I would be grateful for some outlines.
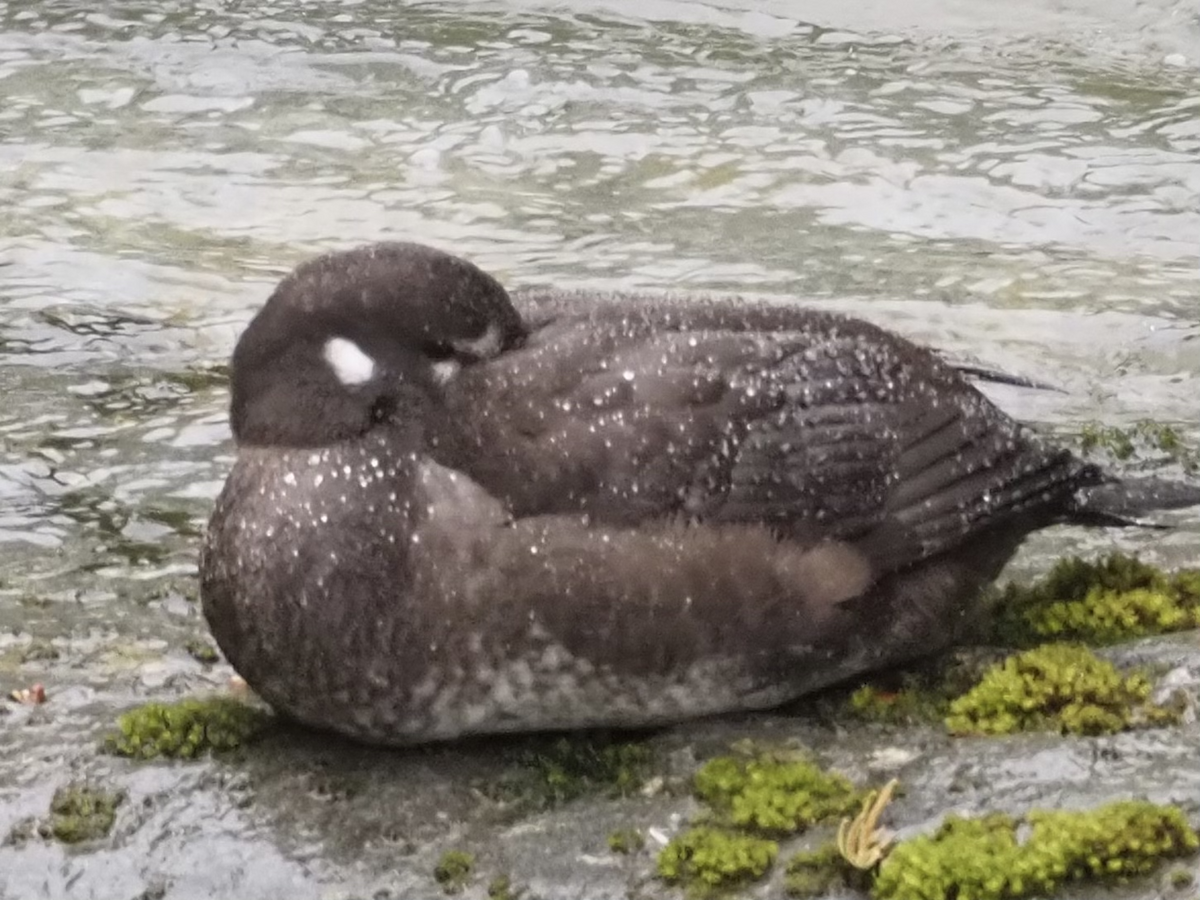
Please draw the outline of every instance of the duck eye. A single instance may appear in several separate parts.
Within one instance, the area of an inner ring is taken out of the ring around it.
[[[377,425],[393,418],[397,409],[397,403],[395,398],[390,396],[380,396],[373,401],[370,408],[370,421],[372,425]]]
[[[455,349],[449,342],[441,341],[425,341],[421,348],[424,355],[435,362],[440,362],[453,359],[457,356]]]

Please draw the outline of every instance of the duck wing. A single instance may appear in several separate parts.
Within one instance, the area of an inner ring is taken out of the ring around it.
[[[462,470],[507,503],[516,518],[579,511],[604,524],[634,525],[669,518],[731,524],[763,524],[801,543],[829,539],[854,542],[867,549],[878,571],[887,571],[948,550],[975,534],[1021,515],[1033,516],[1028,531],[1065,513],[1075,489],[1100,477],[1066,451],[1043,447],[935,354],[869,323],[805,309],[712,301],[685,308],[665,300],[600,306],[581,314],[544,306],[525,347],[464,370],[448,391],[446,424],[433,441],[440,462]]]

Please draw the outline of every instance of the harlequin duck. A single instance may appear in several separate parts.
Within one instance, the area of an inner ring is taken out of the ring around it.
[[[241,336],[232,358],[231,417],[238,457],[213,512],[201,558],[202,607],[220,648],[247,682],[284,715],[369,742],[400,745],[480,733],[654,725],[725,711],[767,708],[863,672],[935,652],[955,641],[981,615],[975,598],[1030,532],[1057,522],[1118,522],[1149,509],[1200,503],[1200,488],[1156,482],[1123,483],[1019,427],[940,356],[872,324],[825,312],[732,299],[682,300],[531,292],[513,301],[498,282],[466,261],[418,244],[383,243],[311,259],[284,278]]]

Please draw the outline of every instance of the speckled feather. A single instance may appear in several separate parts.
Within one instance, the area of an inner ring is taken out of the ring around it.
[[[1044,513],[1034,528],[1067,514],[1070,493],[1102,476],[1066,452],[1039,444],[935,354],[868,323],[808,310],[717,301],[685,307],[653,297],[621,297],[619,302],[580,296],[565,313],[561,297],[534,295],[519,298],[542,320],[524,346],[484,366],[465,369],[447,396],[449,433],[435,436],[433,455],[494,491],[519,515],[580,510],[600,521],[623,525],[678,514],[707,521],[767,523],[786,535],[886,542],[872,562],[886,571],[930,557],[1033,506]]]
[[[234,350],[231,413],[239,457],[215,507],[201,559],[201,600],[215,638],[236,669],[279,711],[373,743],[403,744],[476,733],[662,723],[726,710],[768,707],[866,670],[927,654],[956,640],[975,621],[973,597],[996,574],[1028,532],[1054,521],[1105,516],[1081,501],[1091,485],[1113,488],[1094,468],[1032,439],[935,355],[875,326],[803,308],[543,293],[520,297],[521,317],[500,285],[469,264],[421,246],[391,244],[321,257],[286,277]],[[1173,504],[1200,499],[1194,488],[1169,494]]]
[[[866,586],[869,571],[860,555],[840,544],[804,548],[779,543],[763,530],[736,526],[691,533],[674,526],[639,532],[588,527],[581,520],[550,517],[511,521],[507,511],[473,482],[418,455],[395,455],[391,440],[377,433],[358,445],[324,450],[244,451],[215,510],[202,565],[205,608],[216,638],[243,676],[270,702],[301,720],[369,739],[400,743],[471,732],[608,724],[647,724],[736,707],[777,704],[788,695],[775,670],[779,657],[821,660],[820,630],[833,624],[837,603]],[[731,617],[728,604],[741,604],[742,614]]]

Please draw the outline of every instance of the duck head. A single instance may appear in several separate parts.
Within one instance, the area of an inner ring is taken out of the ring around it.
[[[231,428],[239,445],[315,447],[360,437],[379,425],[396,421],[421,408],[420,402],[452,376],[459,366],[495,356],[523,342],[527,332],[502,285],[469,262],[423,245],[392,242],[325,255],[298,266],[279,285],[239,339],[232,358]]]

